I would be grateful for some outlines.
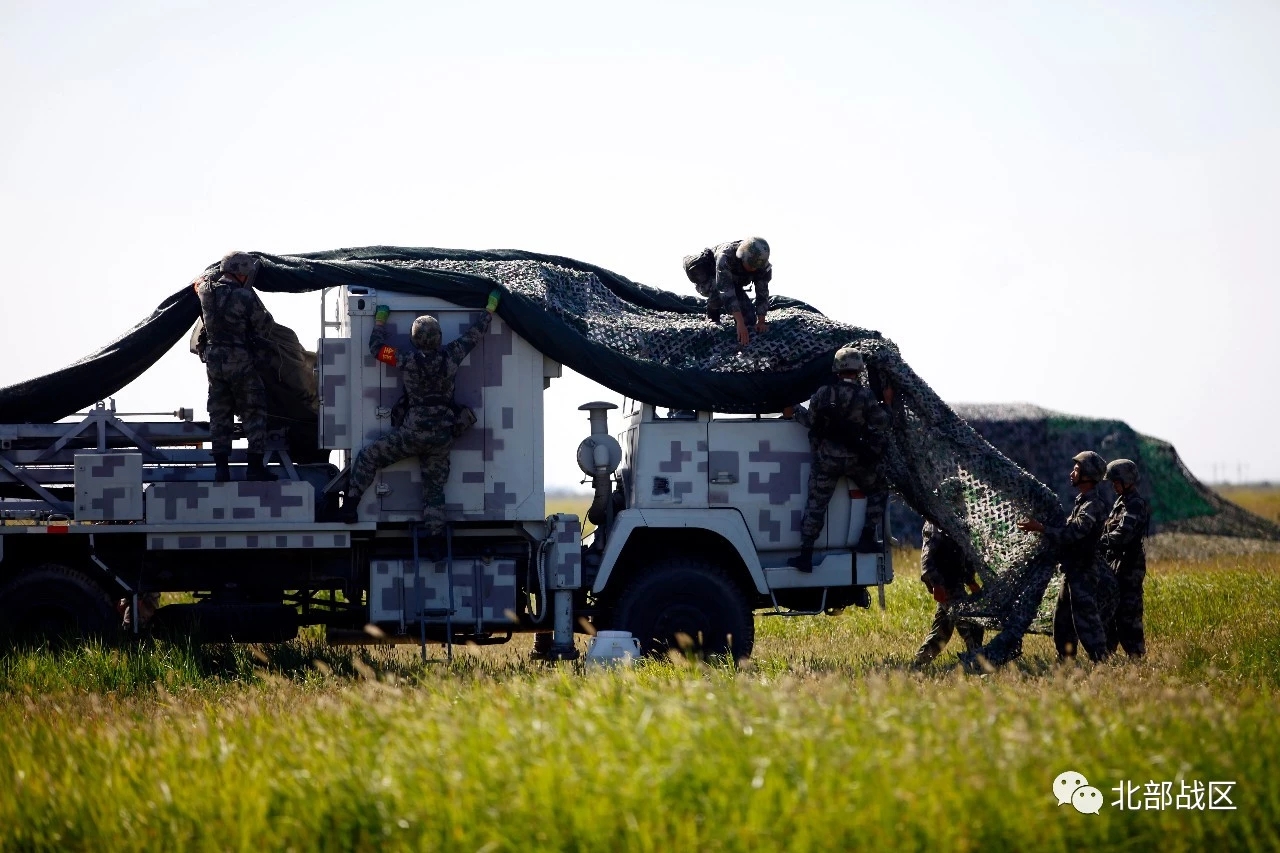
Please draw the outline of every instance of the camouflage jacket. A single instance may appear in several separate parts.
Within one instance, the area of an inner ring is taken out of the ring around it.
[[[1099,545],[1103,555],[1117,572],[1139,568],[1145,569],[1145,556],[1144,539],[1147,533],[1150,515],[1147,501],[1133,489],[1117,496],[1110,513],[1105,521]]]
[[[741,311],[743,307],[739,301],[738,291],[754,285],[755,291],[754,303],[758,313],[765,313],[769,298],[769,286],[772,276],[772,265],[767,263],[763,269],[751,272],[747,271],[735,253],[742,240],[717,245],[713,250],[715,261],[714,288],[720,295],[723,310],[730,313]]]
[[[376,326],[370,336],[369,349],[376,359],[401,370],[409,408],[416,409],[442,406],[452,409],[456,374],[461,363],[486,334],[493,316],[486,312],[470,329],[457,339],[448,344],[431,351],[422,351],[415,348],[395,349],[385,345],[387,332],[385,326]]]
[[[953,539],[931,522],[926,521],[922,532],[921,569],[922,580],[928,581],[926,575],[933,573],[942,578],[943,585],[950,597],[958,597],[965,593],[964,584],[976,578],[975,572],[968,564],[963,551]]]
[[[889,411],[875,396],[871,389],[858,383],[844,380],[836,380],[819,388],[813,395],[807,409],[801,405],[795,409],[795,420],[810,430],[810,439],[815,451],[842,457],[857,457],[868,464],[875,462],[883,452],[890,419]]]
[[[1105,501],[1096,487],[1086,492],[1077,493],[1072,511],[1063,526],[1046,528],[1043,535],[1046,540],[1060,548],[1059,558],[1063,571],[1078,570],[1093,571],[1098,551],[1098,544],[1107,512]]]
[[[207,347],[221,347],[251,349],[268,338],[274,321],[256,293],[251,287],[242,285],[230,276],[225,275],[215,280],[203,280],[196,287],[201,306],[203,325],[201,351]]]

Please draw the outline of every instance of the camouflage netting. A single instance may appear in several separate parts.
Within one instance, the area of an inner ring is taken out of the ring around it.
[[[987,648],[996,661],[1014,656],[1055,569],[1055,556],[1038,536],[1019,532],[1013,524],[1024,515],[1059,524],[1064,515],[1058,495],[997,450],[941,400],[903,361],[895,345],[875,332],[835,322],[801,301],[775,296],[769,301],[769,331],[740,351],[729,322],[717,326],[705,318],[705,300],[640,285],[604,269],[567,258],[514,251],[477,252],[373,247],[291,256],[258,255],[263,264],[254,285],[263,291],[304,292],[345,285],[427,295],[479,309],[495,285],[506,292],[498,311],[504,321],[543,353],[624,395],[661,406],[729,412],[773,412],[805,398],[830,375],[831,357],[840,346],[851,342],[863,352],[873,386],[889,381],[897,390],[886,470],[893,487],[914,510],[931,517],[959,542],[978,568],[983,591],[954,605],[965,616],[1004,629]],[[70,368],[0,391],[0,422],[56,420],[117,391],[147,368],[189,329],[200,313],[193,290],[185,286],[127,335]]]
[[[1142,475],[1137,489],[1148,500],[1152,514],[1152,532],[1172,532],[1280,540],[1280,526],[1226,500],[1203,484],[1187,469],[1171,443],[1136,432],[1123,421],[1072,416],[1026,404],[958,404],[953,408],[990,442],[1041,481],[1057,486],[1060,498],[1068,504],[1074,497],[1067,478],[1071,457],[1082,450],[1092,449],[1108,460],[1125,457],[1136,462]]]

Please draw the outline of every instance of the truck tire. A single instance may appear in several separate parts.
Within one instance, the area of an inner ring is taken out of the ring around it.
[[[81,572],[56,564],[48,564],[22,572],[0,588],[0,636],[10,640],[67,640],[75,638],[105,637],[118,632],[120,618],[105,590]]]
[[[658,560],[632,580],[616,601],[609,625],[630,632],[639,639],[642,652],[660,657],[670,650],[691,651],[702,656],[731,654],[739,660],[750,656],[754,643],[754,623],[752,611],[743,592],[717,564],[706,560],[681,555]]]

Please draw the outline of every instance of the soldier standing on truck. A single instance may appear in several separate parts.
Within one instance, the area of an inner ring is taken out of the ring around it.
[[[827,507],[838,480],[847,476],[868,498],[862,534],[854,549],[859,553],[876,553],[884,546],[876,537],[877,530],[882,527],[888,495],[886,482],[881,469],[882,456],[886,446],[890,417],[887,406],[892,404],[892,387],[884,387],[885,404],[879,402],[870,388],[860,383],[866,362],[856,348],[846,345],[835,354],[833,365],[834,381],[820,387],[812,396],[809,407],[784,408],[783,417],[791,417],[809,429],[812,457],[807,500],[801,531],[801,553],[787,562],[802,572],[812,572],[814,544],[825,523]]]
[[[414,349],[398,349],[385,345],[387,319],[391,310],[385,305],[376,306],[375,325],[369,339],[369,350],[377,360],[401,370],[405,386],[403,402],[407,407],[390,432],[361,450],[353,462],[342,514],[346,523],[357,523],[360,497],[374,479],[377,470],[414,455],[419,459],[423,490],[423,525],[428,537],[443,537],[445,530],[445,487],[450,470],[449,453],[454,440],[476,422],[472,410],[454,405],[455,376],[460,365],[487,332],[502,293],[496,289],[489,294],[485,314],[458,339],[443,347],[439,322],[429,314],[415,318],[409,335]]]
[[[1107,505],[1095,486],[1105,478],[1107,466],[1101,456],[1092,451],[1084,451],[1073,457],[1074,465],[1070,473],[1070,482],[1078,491],[1072,511],[1062,527],[1047,527],[1039,520],[1025,519],[1017,523],[1020,530],[1039,533],[1051,543],[1060,547],[1060,564],[1065,578],[1058,598],[1053,621],[1053,639],[1060,659],[1075,657],[1077,646],[1082,646],[1093,661],[1101,661],[1109,656],[1097,596],[1098,544],[1107,514]]]
[[[266,391],[255,364],[254,347],[263,345],[273,325],[271,316],[251,286],[258,269],[258,259],[246,253],[233,251],[221,259],[217,276],[206,276],[198,280],[195,287],[201,306],[203,329],[197,342],[197,352],[205,363],[209,385],[208,404],[212,450],[215,464],[215,482],[228,482],[231,478],[229,465],[234,414],[239,412],[248,442],[248,463],[246,479],[256,481],[273,481],[277,479],[264,465],[267,418]]]
[[[965,595],[965,585],[976,586],[976,574],[968,564],[963,551],[956,542],[931,521],[926,521],[922,530],[921,579],[938,603],[930,631],[916,654],[914,661],[915,665],[924,665],[932,661],[944,650],[953,633],[959,633],[968,652],[974,652],[982,647],[984,631],[980,625],[964,620],[955,620],[945,605],[945,601]]]
[[[1111,511],[1104,524],[1099,546],[1111,570],[1115,573],[1118,587],[1115,613],[1105,626],[1108,649],[1113,654],[1121,645],[1131,658],[1145,655],[1145,643],[1143,619],[1143,586],[1146,568],[1144,541],[1148,528],[1150,514],[1147,502],[1137,491],[1139,472],[1135,463],[1127,459],[1115,459],[1106,468],[1105,479],[1110,482],[1117,496]]]
[[[724,243],[684,258],[684,270],[699,294],[708,299],[707,310],[709,319],[718,324],[724,311],[730,313],[734,319],[738,343],[744,347],[750,342],[749,328],[753,326],[758,335],[767,330],[766,317],[772,271],[769,245],[763,238],[750,237],[743,240]],[[746,289],[753,286],[755,291],[754,303],[747,297]]]

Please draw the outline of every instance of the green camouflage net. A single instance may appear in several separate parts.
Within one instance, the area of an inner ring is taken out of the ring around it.
[[[785,307],[768,311],[769,334],[755,338],[746,350],[738,346],[730,316],[715,324],[704,315],[642,307],[609,290],[595,273],[547,263],[520,260],[492,261],[439,260],[394,262],[397,266],[464,273],[493,279],[512,291],[536,300],[592,342],[668,367],[730,373],[768,373],[790,369],[828,354],[850,340],[872,337],[879,333],[844,325],[808,308]]]
[[[401,266],[481,276],[497,281],[510,291],[538,301],[588,339],[622,353],[670,367],[732,373],[757,373],[787,370],[852,343],[864,354],[874,384],[890,383],[895,389],[893,432],[885,470],[892,487],[915,511],[932,518],[963,547],[979,573],[981,591],[952,605],[957,614],[1001,631],[983,653],[998,664],[1019,654],[1021,635],[1031,626],[1058,560],[1039,536],[1018,531],[1015,521],[1028,516],[1059,524],[1064,516],[1058,496],[987,442],[962,419],[904,362],[895,344],[874,332],[837,322],[805,307],[768,311],[769,334],[754,337],[750,348],[738,347],[731,323],[716,324],[697,314],[640,307],[610,291],[593,272],[527,260],[433,260],[395,261]],[[951,480],[962,501],[945,498],[938,486]]]

